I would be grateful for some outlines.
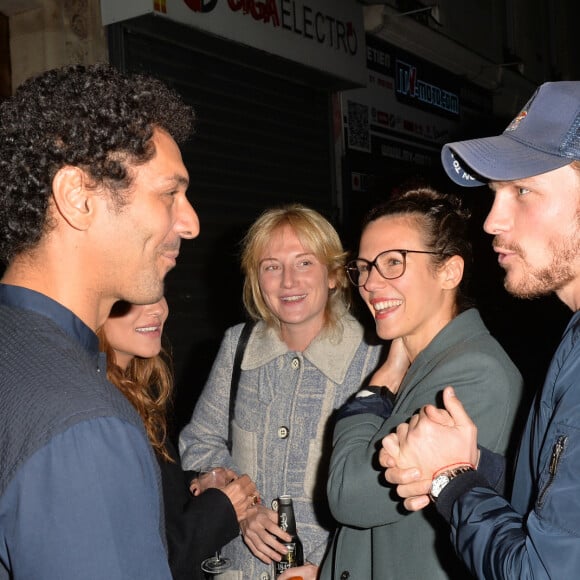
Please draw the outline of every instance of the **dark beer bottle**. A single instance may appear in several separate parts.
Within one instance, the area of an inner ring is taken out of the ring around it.
[[[283,495],[278,498],[278,525],[293,538],[288,542],[283,542],[288,550],[280,562],[275,562],[275,576],[277,577],[283,573],[286,569],[293,567],[302,566],[304,562],[303,553],[303,545],[297,533],[295,515],[291,496],[287,495]]]

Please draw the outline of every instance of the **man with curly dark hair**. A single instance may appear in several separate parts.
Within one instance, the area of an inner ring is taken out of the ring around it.
[[[0,290],[0,579],[38,578],[59,580],[170,579],[165,547],[158,470],[140,418],[122,394],[106,380],[106,365],[94,331],[104,322],[113,304],[121,299],[138,304],[152,303],[164,296],[164,276],[175,264],[181,240],[197,237],[199,221],[187,198],[188,175],[178,147],[192,132],[193,111],[171,90],[153,77],[124,75],[107,65],[75,66],[49,71],[24,83],[13,96],[0,105],[0,258],[7,264]]]

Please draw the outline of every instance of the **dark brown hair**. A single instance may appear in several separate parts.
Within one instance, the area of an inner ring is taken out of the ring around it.
[[[363,222],[363,230],[372,222],[382,217],[403,215],[415,218],[427,249],[438,253],[430,257],[433,265],[436,269],[451,256],[458,255],[464,259],[464,271],[462,280],[457,290],[456,303],[458,314],[473,305],[472,299],[468,298],[467,290],[473,258],[472,253],[472,247],[468,234],[468,223],[471,216],[470,211],[462,207],[461,200],[456,196],[441,193],[429,187],[420,187],[395,194],[386,202],[372,209],[366,216]]]

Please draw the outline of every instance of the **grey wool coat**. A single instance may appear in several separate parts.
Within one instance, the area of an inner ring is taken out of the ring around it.
[[[384,436],[426,404],[433,404],[445,386],[453,385],[459,398],[478,427],[478,440],[481,445],[501,454],[506,451],[522,393],[522,377],[500,345],[489,333],[475,308],[460,314],[442,329],[411,365],[397,395],[392,415],[385,420],[370,413],[346,417],[336,424],[328,487],[328,498],[332,513],[341,525],[323,566],[321,579],[379,580],[464,579],[471,577],[455,554],[449,538],[449,528],[431,505],[421,512],[410,513],[404,509],[394,490],[386,485],[382,472],[372,466],[377,447]]]
[[[180,434],[180,450],[184,469],[195,469],[205,465],[225,465],[241,473],[248,473],[255,482],[265,505],[270,506],[272,500],[282,494],[290,494],[293,499],[298,531],[304,545],[304,559],[319,565],[328,544],[329,532],[335,524],[329,514],[326,498],[327,467],[331,449],[331,415],[348,397],[359,389],[378,364],[381,347],[367,344],[363,338],[363,327],[350,315],[344,314],[341,332],[323,332],[302,352],[291,352],[275,330],[260,322],[253,330],[244,353],[232,427],[232,455],[227,448],[229,394],[233,360],[242,325],[238,325],[227,330],[208,380],[193,413],[191,421]],[[263,579],[271,576],[271,568],[254,557],[239,537],[226,546],[221,552],[233,559],[235,572],[226,574],[228,578]]]

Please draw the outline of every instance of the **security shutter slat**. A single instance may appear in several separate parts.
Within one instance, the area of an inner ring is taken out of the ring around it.
[[[275,58],[215,38],[160,18],[145,17],[110,26],[110,60],[124,70],[151,73],[170,84],[196,109],[196,137],[182,148],[184,161],[190,173],[191,185],[188,194],[201,220],[201,234],[197,240],[183,243],[178,265],[167,277],[166,293],[171,310],[167,333],[173,347],[178,387],[177,425],[187,420],[194,400],[202,386],[226,327],[243,319],[238,255],[240,239],[248,226],[265,208],[291,202],[301,202],[317,209],[331,219],[336,215],[336,201],[334,197],[329,99],[328,79]],[[313,85],[312,79],[320,79],[320,85]]]

